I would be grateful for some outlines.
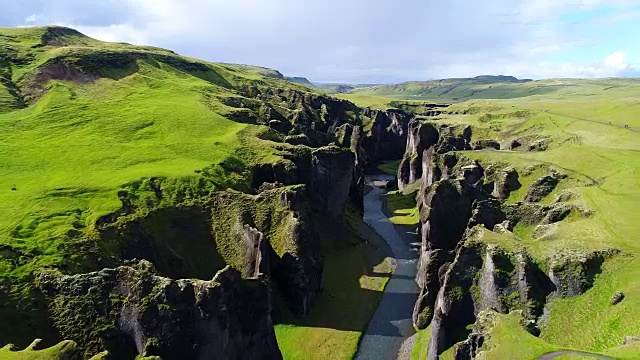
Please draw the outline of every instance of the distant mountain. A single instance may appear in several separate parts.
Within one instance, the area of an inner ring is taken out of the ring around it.
[[[328,83],[312,82],[304,77],[293,77],[285,76],[281,77],[288,81],[306,86],[310,88],[317,89],[329,94],[334,94],[347,93],[355,89],[374,86],[378,84],[356,84],[334,83]],[[272,70],[270,69],[264,69],[267,70]]]
[[[306,78],[304,77],[284,77],[285,80],[296,83],[312,88],[316,88],[317,87]]]
[[[415,81],[405,82],[398,84],[372,86],[363,88],[355,89],[349,92],[366,95],[381,96],[402,99],[423,99],[452,102],[478,98],[504,98],[519,97],[517,90],[523,88],[522,84],[532,83],[532,79],[519,79],[513,76],[493,75],[483,75],[471,78],[457,78],[421,81]]]

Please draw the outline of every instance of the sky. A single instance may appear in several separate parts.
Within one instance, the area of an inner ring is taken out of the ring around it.
[[[213,61],[248,64],[274,68],[289,76],[303,76],[318,82],[371,83],[395,83],[404,81],[500,74],[528,78],[640,76],[640,0],[300,0],[0,0],[0,26],[35,26],[52,24],[72,27],[96,39],[164,47],[188,56]]]

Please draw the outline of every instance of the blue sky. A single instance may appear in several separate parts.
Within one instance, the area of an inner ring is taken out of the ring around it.
[[[51,24],[70,26],[98,39],[164,47],[185,55],[216,61],[251,64],[275,68],[288,75],[304,76],[314,81],[364,83],[384,83],[487,74],[502,74],[530,78],[640,76],[640,0],[450,0],[446,1],[420,0],[108,0],[95,1],[74,0],[0,0],[0,26],[29,26]]]

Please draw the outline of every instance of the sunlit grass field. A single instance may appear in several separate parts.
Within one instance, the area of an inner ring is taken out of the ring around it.
[[[640,253],[640,216],[638,212],[640,200],[640,132],[631,131],[640,127],[640,80],[629,79],[573,80],[560,79],[487,87],[479,90],[460,87],[457,96],[464,98],[464,91],[477,91],[450,108],[454,113],[441,116],[438,121],[474,125],[474,138],[508,139],[521,135],[553,139],[548,150],[540,152],[486,150],[462,153],[478,160],[485,165],[493,163],[514,166],[520,173],[521,188],[513,192],[506,202],[513,203],[523,200],[529,185],[552,168],[569,176],[543,203],[549,204],[560,190],[568,190],[578,195],[573,202],[593,211],[591,216],[562,222],[551,236],[540,239],[533,238],[530,228],[515,228],[515,236],[541,264],[558,252],[566,254],[615,249],[621,252],[606,262],[593,287],[582,295],[565,299],[556,298],[550,302],[548,319],[543,323],[540,339],[518,329],[517,315],[500,316],[491,338],[485,346],[487,359],[503,359],[518,354],[518,358],[534,359],[543,353],[560,349],[574,349],[596,353],[609,353],[626,359],[640,356],[633,346],[618,348],[625,336],[640,334],[640,263],[638,257]],[[409,86],[405,92],[394,90],[393,94],[364,89],[355,91],[357,96],[384,95],[392,99],[416,100]],[[415,353],[425,355],[428,338],[427,333],[419,339]],[[618,291],[625,293],[625,299],[616,306],[610,305],[611,297]],[[432,101],[453,100],[437,96],[424,92],[424,99]],[[524,169],[537,164],[539,169],[523,176]],[[527,111],[528,117],[515,116],[517,111]],[[404,212],[410,213],[410,205],[406,201]]]

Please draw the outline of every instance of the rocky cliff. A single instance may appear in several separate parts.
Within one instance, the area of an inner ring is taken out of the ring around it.
[[[587,290],[592,284],[593,278],[610,252],[580,253],[564,253],[543,261],[535,260],[518,241],[512,232],[517,225],[534,228],[532,236],[542,237],[571,214],[582,217],[589,216],[591,212],[573,203],[565,203],[566,197],[561,194],[549,205],[539,204],[540,200],[550,194],[566,176],[554,170],[532,183],[525,196],[525,201],[509,204],[503,201],[513,192],[521,187],[518,172],[511,166],[497,167],[493,164],[488,172],[477,162],[462,155],[449,152],[454,149],[467,149],[469,131],[461,131],[462,137],[450,136],[442,140],[442,127],[437,138],[432,124],[412,122],[403,165],[399,170],[399,186],[405,186],[413,181],[420,181],[421,187],[417,197],[420,216],[421,247],[416,281],[421,291],[413,312],[414,327],[422,330],[431,324],[431,338],[428,348],[429,359],[437,359],[441,353],[455,344],[461,358],[468,359],[483,342],[482,335],[468,331],[470,325],[475,323],[479,313],[486,310],[508,313],[515,310],[521,311],[526,321],[526,329],[536,336],[540,333],[537,324],[549,296],[574,296]],[[422,150],[421,169],[416,169],[416,152]]]
[[[448,177],[448,169],[451,158],[442,158],[445,162],[439,165],[434,162],[439,159],[434,155],[459,150],[471,150],[470,144],[472,131],[470,126],[448,125],[421,121],[414,118],[409,125],[409,131],[404,154],[398,172],[398,186],[401,191],[408,185],[417,182],[425,174],[432,182],[435,178]]]
[[[143,260],[115,268],[80,275],[68,276],[46,271],[37,278],[39,286],[50,300],[50,310],[56,327],[65,338],[73,340],[82,345],[86,358],[106,350],[113,358],[132,358],[136,356],[158,356],[164,359],[281,359],[270,316],[269,288],[264,277],[243,279],[238,271],[228,267],[219,271],[211,281],[191,280],[175,280],[158,276],[151,263]]]

